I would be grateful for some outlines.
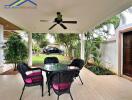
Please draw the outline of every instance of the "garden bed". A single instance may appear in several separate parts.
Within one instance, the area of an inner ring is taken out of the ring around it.
[[[91,66],[85,67],[97,75],[115,75],[115,73],[114,73],[108,69],[103,67],[97,66],[93,65],[95,66]]]

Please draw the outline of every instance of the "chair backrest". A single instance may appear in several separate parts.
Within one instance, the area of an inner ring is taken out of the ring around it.
[[[27,78],[26,77],[26,71],[30,70],[29,66],[28,65],[24,63],[21,63],[17,65],[17,68],[21,75],[22,75],[23,79]]]
[[[80,69],[82,69],[84,65],[84,60],[77,58],[78,59],[74,59],[71,63],[70,66],[75,66],[79,68]]]
[[[59,83],[72,83],[73,82],[74,74],[76,73],[75,70],[71,70],[73,71],[64,71],[52,73],[51,82],[52,83],[58,84]]]
[[[59,63],[59,61],[57,57],[46,57],[44,61],[44,64],[57,63]]]

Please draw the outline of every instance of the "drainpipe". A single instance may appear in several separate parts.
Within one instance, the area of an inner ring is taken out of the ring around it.
[[[85,57],[85,55],[84,57],[85,53],[85,39],[83,38],[85,38],[84,34],[80,34],[81,44],[81,59],[83,59],[84,61]]]
[[[4,35],[4,30],[3,25],[0,25],[0,65],[1,67],[4,63],[4,51],[2,47],[4,43],[4,38],[3,33]]]
[[[28,48],[29,46],[28,51],[28,65],[31,66],[32,66],[32,33],[28,33]]]

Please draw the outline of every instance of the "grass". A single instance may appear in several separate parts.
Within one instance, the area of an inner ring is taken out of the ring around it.
[[[54,54],[50,54],[48,55],[44,54],[40,54],[38,55],[33,55],[32,60],[32,62],[34,66],[37,65],[43,65],[44,59],[47,57],[52,57],[53,56],[58,58],[60,63],[62,63],[66,64],[70,63],[70,59],[69,58],[62,55]]]
[[[115,75],[115,73],[114,73],[108,69],[103,67],[95,66],[90,66],[92,67],[88,67],[88,69],[97,75]]]

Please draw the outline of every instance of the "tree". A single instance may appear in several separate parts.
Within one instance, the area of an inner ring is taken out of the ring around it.
[[[72,49],[76,47],[77,43],[79,42],[79,38],[78,34],[70,34],[66,33],[68,34],[56,34],[55,37],[58,43],[59,43],[65,46],[66,48],[66,55],[68,55],[69,57],[73,54],[70,53],[72,53]]]
[[[22,40],[22,38],[16,33],[12,33],[12,34],[9,38],[6,45],[7,45],[7,48],[5,52],[5,59],[6,59],[8,63],[14,63],[15,65],[14,71],[15,69],[16,71],[16,68],[17,64],[26,60],[28,56],[28,51],[26,46]]]
[[[101,44],[103,40],[107,39],[109,35],[110,37],[111,33],[111,32],[115,33],[115,29],[119,26],[120,20],[118,16],[113,16],[113,17],[107,20],[93,29],[93,30],[92,32],[88,32],[85,34],[87,38],[85,46],[85,49],[86,53],[85,51],[86,60],[89,60],[91,57],[89,56],[93,56],[92,57],[93,58],[96,65],[99,65],[100,63],[100,58],[101,54],[100,49],[100,44]],[[103,26],[107,26],[107,30],[105,30],[104,31]],[[112,32],[111,29],[110,24],[112,24]]]
[[[113,16],[113,17],[107,20],[101,24],[94,28],[97,29],[98,29],[104,26],[105,25],[109,24],[113,24],[116,29],[119,25],[120,23],[120,18],[117,16]]]
[[[38,46],[40,45],[34,44],[33,43],[32,48],[33,53],[39,55],[41,51],[40,47]]]
[[[32,37],[37,43],[38,44],[40,45],[41,43],[42,42],[46,40],[46,34],[44,33],[34,33],[33,32]]]
[[[94,37],[93,33],[87,32],[85,35],[87,39],[86,38],[85,49],[85,55],[86,61],[87,61],[92,58],[94,59],[94,63],[99,66],[100,62],[100,55],[101,57],[100,48],[100,44],[101,44],[103,40],[102,37],[98,36],[99,37]]]

